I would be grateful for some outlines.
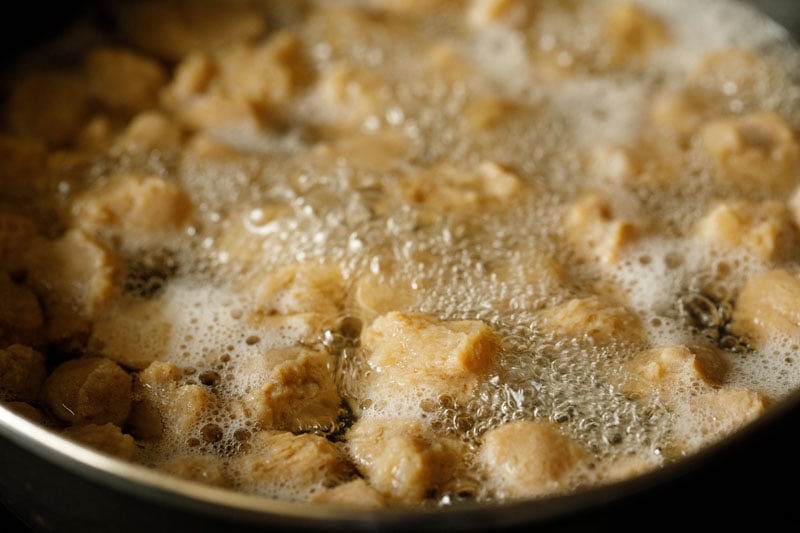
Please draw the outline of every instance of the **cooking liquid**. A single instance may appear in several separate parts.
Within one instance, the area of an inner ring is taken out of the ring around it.
[[[388,80],[382,113],[369,116],[357,130],[361,136],[397,135],[406,151],[381,169],[344,156],[310,158],[316,142],[305,125],[339,118],[311,92],[297,103],[286,131],[257,136],[232,132],[224,141],[249,153],[244,160],[214,162],[174,153],[154,153],[143,159],[110,155],[97,163],[88,179],[122,170],[147,171],[173,180],[189,192],[201,216],[169,258],[175,268],[167,274],[140,269],[128,290],[162,300],[174,330],[166,359],[185,370],[184,382],[208,385],[221,399],[242,397],[259,385],[241,369],[266,349],[295,343],[297,332],[259,330],[242,318],[253,304],[237,287],[282,266],[309,260],[338,265],[350,285],[366,272],[413,295],[412,306],[400,310],[431,312],[444,319],[483,319],[503,341],[498,367],[466,404],[396,390],[397,397],[367,398],[358,385],[370,369],[358,340],[333,328],[318,340],[334,355],[338,383],[349,407],[335,427],[318,429],[339,440],[355,416],[402,414],[421,419],[475,447],[487,430],[514,419],[551,419],[592,455],[583,482],[615,460],[633,454],[658,457],[675,426],[694,422],[677,418],[656,398],[634,401],[620,392],[621,367],[644,348],[712,339],[729,352],[731,369],[724,386],[753,388],[779,400],[800,384],[800,370],[795,345],[778,343],[757,353],[724,330],[737,286],[766,267],[746,256],[713,252],[689,234],[691,225],[715,198],[724,196],[704,160],[689,148],[668,183],[623,185],[600,181],[582,162],[597,142],[626,145],[647,134],[647,104],[656,92],[683,84],[692,68],[710,51],[734,46],[757,50],[788,67],[748,88],[728,87],[730,109],[735,115],[755,108],[776,109],[794,126],[798,126],[798,88],[788,74],[799,58],[783,31],[748,8],[726,1],[646,0],[637,3],[664,21],[672,39],[639,69],[599,72],[589,58],[602,36],[596,22],[611,2],[542,2],[541,19],[530,31],[499,27],[466,29],[461,12],[445,13],[440,19],[382,20],[383,27],[343,47],[320,38],[315,28],[291,21],[321,69],[339,59],[372,69]],[[517,173],[525,189],[499,208],[430,213],[425,206],[389,197],[407,166],[448,162],[466,171],[489,159]],[[607,190],[627,217],[659,221],[659,234],[633,244],[621,261],[601,267],[578,257],[562,236],[564,209],[587,186]],[[646,326],[646,343],[621,340],[606,344],[554,334],[541,324],[539,310],[591,293],[603,283],[613,285]],[[190,438],[180,435],[144,447],[140,461],[157,466],[173,455],[200,449],[229,457],[241,450],[253,428],[251,422],[224,408],[210,412]],[[465,116],[466,105],[480,95],[500,96],[520,107],[497,128],[470,132]],[[417,59],[444,35],[455,52],[471,59],[475,77],[454,80]],[[564,65],[575,64],[574,74],[552,82],[531,66],[532,54],[550,52]],[[555,287],[531,271],[545,255],[563,268],[567,281]],[[465,498],[492,499],[476,473],[471,491],[441,495],[441,505]],[[247,232],[241,242],[248,260],[233,255],[221,236],[237,226]],[[713,317],[699,325],[690,310],[709,301]],[[266,495],[304,499],[277,486],[262,490]],[[340,318],[345,321],[360,313],[348,303]],[[719,279],[720,264],[731,274]],[[708,294],[715,286],[723,299]]]

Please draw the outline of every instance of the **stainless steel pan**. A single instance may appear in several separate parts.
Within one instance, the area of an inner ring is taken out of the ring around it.
[[[770,530],[770,524],[796,524],[800,456],[795,435],[800,424],[800,390],[751,426],[682,463],[615,485],[539,501],[424,511],[348,511],[335,507],[271,501],[189,483],[137,466],[117,461],[78,446],[0,407],[0,500],[15,516],[12,523],[43,532],[193,532],[305,530],[324,531],[446,530],[469,531],[646,531],[658,527],[684,529],[739,527],[752,520],[761,530]],[[48,4],[33,1],[18,14],[3,13],[3,60],[9,60],[21,41],[15,39],[13,48],[6,29],[31,27],[40,29],[23,41],[26,45],[55,28],[76,10],[89,4],[64,3],[41,24],[42,11]],[[763,0],[753,2],[796,35],[800,37],[800,3],[795,0]]]

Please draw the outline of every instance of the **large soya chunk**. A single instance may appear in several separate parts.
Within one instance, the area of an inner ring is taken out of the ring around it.
[[[74,425],[112,423],[118,425],[124,423],[130,412],[132,395],[131,388],[132,379],[124,370],[111,360],[97,357],[89,357],[80,359],[70,360],[58,366],[44,382],[41,394],[43,401],[53,415],[62,421]]]
[[[349,450],[354,461],[371,486],[390,500],[405,503],[419,502],[431,495],[441,493],[454,475],[463,450],[457,441],[439,436],[418,422],[410,419],[395,417],[380,418],[363,418],[353,425],[347,435]]]
[[[247,409],[252,412],[256,422],[260,427],[289,430],[295,432],[319,429],[327,430],[333,426],[338,418],[341,398],[335,384],[329,364],[330,356],[326,353],[303,347],[291,347],[271,351],[258,358],[258,367],[247,367],[249,375],[255,377],[257,384],[247,398],[245,402]]]
[[[743,337],[756,348],[763,348],[771,343],[784,343],[789,346],[800,342],[800,278],[795,274],[785,270],[771,270],[750,279],[743,287],[738,297],[731,325],[731,329],[734,333]]]
[[[309,433],[294,435],[289,432],[265,431],[254,434],[248,443],[250,449],[230,461],[229,470],[233,482],[239,489],[254,493],[291,500],[304,500],[314,493],[337,485],[353,476],[352,466],[334,444],[322,437]]]
[[[445,321],[429,314],[391,312],[376,319],[362,334],[361,340],[368,355],[368,364],[374,371],[368,380],[368,390],[366,395],[376,401],[384,401],[392,397],[425,394],[447,394],[458,400],[467,398],[490,368],[501,349],[499,340],[485,323],[473,320]]]
[[[572,476],[580,465],[585,453],[577,444],[562,434],[556,426],[548,422],[536,421],[516,421],[501,426],[486,433],[478,456],[479,464],[487,476],[489,485],[499,496],[513,499],[544,496],[552,493],[563,492],[572,488]]]

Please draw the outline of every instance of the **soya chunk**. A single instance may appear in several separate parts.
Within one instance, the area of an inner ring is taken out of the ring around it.
[[[263,428],[287,430],[295,432],[332,428],[338,418],[341,399],[333,379],[330,357],[327,353],[304,347],[292,347],[283,349],[271,350],[259,360],[259,368],[248,367],[248,373],[253,376],[257,384],[246,400],[246,406],[252,413],[258,424]]]
[[[728,361],[720,350],[706,346],[697,346],[677,345],[650,349],[640,354],[624,366],[631,376],[622,386],[623,392],[637,397],[647,395],[657,391],[664,397],[684,395],[690,389],[700,386],[704,387],[717,385],[721,383],[728,366]]]
[[[176,185],[160,177],[134,174],[114,175],[104,184],[89,190],[76,197],[71,207],[71,216],[74,223],[87,232],[119,240],[123,246],[137,248],[176,234],[189,222],[193,211],[192,202],[186,193]]]
[[[677,407],[677,419],[681,421],[674,427],[669,444],[664,451],[670,456],[685,456],[729,435],[762,415],[771,404],[771,400],[759,391],[748,389],[712,389],[694,397]]]
[[[340,505],[345,505],[357,507],[367,507],[374,508],[386,506],[386,498],[372,487],[363,479],[358,478],[324,491],[316,493],[309,499],[310,502]]]
[[[737,299],[730,328],[733,333],[743,337],[757,349],[763,349],[771,344],[782,343],[787,346],[800,343],[800,279],[796,274],[783,270],[771,270],[753,277],[743,286]]]
[[[556,426],[548,422],[532,421],[516,421],[501,426],[488,432],[484,435],[478,458],[479,463],[485,474],[489,485],[498,496],[514,499],[538,497],[567,490],[573,488],[571,476],[581,464],[585,454],[581,448],[558,430]]]
[[[130,412],[132,395],[131,378],[120,366],[108,359],[97,357],[88,357],[66,361],[58,366],[44,382],[41,392],[42,401],[56,418],[71,425],[98,424],[110,423],[120,425],[124,423]]]
[[[98,102],[110,110],[130,114],[153,108],[156,104],[158,91],[166,81],[167,76],[162,66],[151,58],[129,49],[105,46],[92,49],[85,58],[89,94]]]
[[[234,43],[252,41],[262,35],[266,28],[263,14],[253,7],[241,4],[230,5],[206,0],[183,0],[166,2],[159,0],[148,0],[144,1],[120,4],[122,8],[113,13],[123,35],[139,48],[147,51],[164,60],[177,61],[190,52],[201,50],[214,50]]]
[[[641,59],[649,53],[667,43],[669,37],[666,27],[657,17],[632,3],[621,2],[612,7],[605,22],[605,42],[609,48],[609,60],[612,66],[622,66]]]
[[[374,401],[398,394],[408,396],[422,393],[433,394],[449,394],[458,399],[468,397],[480,380],[489,370],[500,350],[499,340],[485,323],[473,320],[453,321],[443,321],[430,314],[391,312],[376,319],[361,335],[361,341],[367,354],[369,366],[374,370],[368,386]],[[384,387],[388,387],[386,395],[379,391]]]
[[[782,201],[752,202],[741,200],[721,203],[715,206],[702,218],[696,223],[696,232],[708,246],[726,252],[734,252],[741,251],[747,253],[748,257],[755,257],[764,262],[778,261],[790,258],[797,253],[798,234],[792,220],[791,213]]]
[[[352,476],[352,466],[334,444],[322,437],[308,433],[296,435],[289,432],[264,431],[257,433],[248,441],[249,450],[231,460],[229,464],[229,470],[233,482],[238,489],[253,493],[290,500],[306,500],[313,494],[339,484]]]
[[[78,74],[54,71],[41,71],[31,73],[15,81],[8,99],[5,111],[6,119],[11,132],[18,135],[36,137],[54,145],[62,145],[70,141],[83,125],[88,111],[89,99],[86,84]]]
[[[798,168],[800,170],[800,147],[796,134],[787,122],[775,112],[765,111],[739,117],[718,119],[710,122],[704,126],[701,133],[703,146],[711,161],[717,169],[721,182],[744,192],[756,192],[765,190],[780,194],[790,192],[796,184]]]
[[[626,247],[638,239],[642,231],[640,225],[620,216],[607,198],[599,192],[590,191],[577,198],[569,207],[565,215],[564,226],[566,237],[573,247],[578,256],[589,259],[599,259],[601,263],[612,264],[619,261],[624,252]]]
[[[153,150],[158,150],[162,152],[169,152],[178,148],[181,140],[181,132],[177,125],[163,114],[157,111],[145,111],[135,116],[123,132],[114,140],[114,148],[128,153],[147,153]]]
[[[31,345],[38,345],[42,342],[43,322],[43,315],[41,307],[37,298],[29,289],[10,280],[4,272],[0,271],[0,346],[5,346],[17,343]]]
[[[63,340],[78,334],[85,334],[88,330],[90,321],[96,318],[101,309],[116,299],[121,292],[122,264],[119,258],[99,242],[79,229],[71,229],[55,242],[37,238],[31,242],[26,254],[26,264],[28,268],[27,282],[38,295],[43,305],[47,326],[47,337],[51,340]]]
[[[417,503],[434,494],[440,493],[452,479],[463,451],[457,442],[438,436],[418,422],[398,417],[360,419],[347,433],[348,449],[353,460],[370,485],[390,500],[406,503]]]
[[[166,472],[188,480],[194,481],[209,485],[221,487],[227,486],[229,482],[225,466],[223,461],[218,455],[204,454],[180,455],[169,460],[161,466]]]
[[[62,435],[70,439],[90,447],[96,450],[126,460],[132,460],[137,452],[137,448],[133,437],[122,432],[119,426],[111,423],[104,424],[89,424],[85,425],[68,427],[62,431]]]
[[[133,390],[133,402],[129,425],[132,432],[138,438],[147,439],[164,437],[177,439],[181,442],[187,442],[193,439],[203,439],[203,431],[204,423],[218,406],[217,397],[200,385],[182,383],[182,372],[174,364],[156,361],[136,375]]]
[[[221,90],[233,99],[247,102],[265,111],[276,111],[275,107],[285,105],[310,83],[311,74],[300,39],[290,32],[278,32],[264,42],[256,46],[241,45],[227,49],[219,58]]]
[[[437,212],[447,212],[470,209],[497,207],[505,205],[523,190],[522,180],[512,171],[492,161],[485,161],[475,169],[466,171],[444,165],[408,174],[402,184],[403,194],[407,200],[416,204],[421,204]]]
[[[324,328],[332,325],[341,312],[345,295],[344,282],[341,272],[335,267],[308,262],[285,267],[261,279],[257,279],[255,285],[255,310],[249,319],[255,324],[270,325],[276,315],[283,316],[301,316],[308,324],[311,335],[318,334]]]
[[[149,364],[165,356],[173,326],[169,319],[163,316],[163,303],[158,299],[147,299],[125,298],[105,311],[94,323],[87,345],[87,352],[107,357],[128,368],[140,370],[146,368]]]
[[[41,353],[29,347],[18,344],[13,344],[4,349],[0,349],[0,399],[7,401],[16,401],[31,402],[37,399],[40,388],[46,376],[45,359]]]
[[[644,329],[638,316],[624,305],[600,296],[590,296],[583,298],[575,298],[553,307],[546,308],[540,314],[543,326],[559,335],[564,335],[580,338],[590,338],[593,342],[601,344],[615,342],[637,342],[644,339]]]
[[[467,20],[472,26],[480,28],[495,24],[500,24],[514,28],[520,28],[530,24],[538,7],[535,2],[523,0],[471,0],[467,15]]]

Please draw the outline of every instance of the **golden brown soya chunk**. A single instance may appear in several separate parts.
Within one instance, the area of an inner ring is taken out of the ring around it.
[[[245,400],[245,407],[251,413],[259,427],[297,432],[332,428],[338,418],[341,398],[335,384],[331,370],[332,362],[328,353],[301,346],[267,351],[256,363],[257,367],[248,366],[245,371],[256,380],[256,385]]]
[[[44,321],[42,310],[38,300],[34,294],[24,286],[14,283],[4,272],[0,271],[0,347],[17,343],[31,345],[37,345],[41,344]]]
[[[165,153],[169,153],[179,147],[182,139],[181,132],[177,125],[161,112],[152,110],[142,112],[134,117],[123,131],[116,138],[110,150],[131,153],[141,153],[145,154],[155,150]]]
[[[467,20],[474,27],[481,28],[497,24],[514,28],[521,28],[531,23],[538,9],[537,3],[524,0],[471,0],[467,15]]]
[[[350,479],[353,474],[352,466],[336,446],[323,437],[308,433],[296,435],[289,432],[271,431],[263,431],[254,434],[248,442],[249,448],[247,452],[233,458],[229,463],[229,471],[233,482],[237,488],[253,493],[290,500],[307,500],[312,494],[335,486]]]
[[[626,218],[621,217],[609,199],[597,191],[588,191],[580,196],[571,204],[566,212],[564,222],[564,230],[567,238],[574,248],[578,256],[593,262],[598,258],[601,264],[616,264],[625,252],[625,248],[638,239],[643,230],[640,224]]]
[[[500,349],[499,340],[485,323],[473,320],[447,321],[428,314],[391,312],[378,318],[362,332],[361,341],[367,354],[367,361],[373,372],[367,379],[365,395],[378,405],[391,410],[392,401],[406,402],[410,398],[448,394],[458,401],[467,399],[494,363]]]
[[[175,61],[196,50],[212,50],[239,42],[251,42],[263,34],[266,28],[264,15],[254,7],[241,4],[220,3],[212,0],[182,0],[165,2],[157,0],[114,3],[114,14],[123,36],[140,49],[145,50],[164,60]]]
[[[331,327],[341,312],[345,295],[344,281],[340,270],[333,266],[304,262],[282,268],[262,278],[257,276],[250,285],[255,292],[255,310],[249,318],[251,323],[261,326],[275,326],[285,322],[285,317],[295,317],[306,325],[305,338],[314,338],[327,327]]]
[[[613,6],[608,13],[605,23],[605,42],[609,49],[609,62],[611,66],[624,66],[643,59],[650,53],[666,44],[670,38],[666,27],[662,21],[642,8],[632,3],[620,2]]]
[[[131,378],[119,365],[108,359],[97,357],[88,357],[66,361],[58,366],[47,378],[42,386],[41,397],[48,410],[58,419],[71,425],[112,423],[121,426],[130,414],[132,394],[131,389]]]
[[[637,398],[656,396],[676,417],[677,421],[663,449],[665,456],[670,457],[685,455],[721,438],[756,418],[764,412],[771,400],[757,390],[723,388],[724,379],[728,366],[726,355],[718,349],[706,346],[685,346],[681,345],[653,349],[643,352],[625,366],[631,377],[620,386],[623,392]]]
[[[214,435],[204,434],[202,423],[218,405],[217,397],[200,385],[181,383],[182,373],[176,366],[170,363],[155,361],[136,375],[133,391],[133,400],[129,425],[131,432],[137,437],[145,439],[154,438],[174,439],[179,443],[185,443],[193,439],[200,441],[206,441]]]
[[[561,492],[574,488],[574,475],[582,463],[585,453],[577,444],[561,433],[557,426],[549,422],[533,421],[516,421],[498,427],[487,432],[484,436],[478,456],[478,460],[490,487],[498,496],[513,499],[543,496],[549,494]]]
[[[192,202],[186,193],[173,183],[160,177],[135,174],[123,174],[109,177],[106,182],[90,189],[76,197],[71,207],[70,216],[73,224],[90,234],[102,236],[114,240],[127,249],[146,247],[178,235],[190,221],[193,211]]]
[[[87,353],[104,356],[130,369],[142,370],[154,361],[162,359],[169,355],[168,351],[170,336],[172,329],[172,318],[165,315],[163,299],[142,299],[130,297],[123,297],[100,314],[94,323],[86,347]]]
[[[583,298],[574,298],[555,306],[547,308],[540,312],[541,325],[548,330],[558,335],[565,335],[577,338],[588,338],[599,345],[614,342],[639,342],[644,340],[644,330],[639,317],[626,306],[603,296],[593,295]]]
[[[764,349],[770,346],[782,346],[786,349],[800,342],[800,324],[797,319],[800,314],[800,279],[796,273],[780,269],[767,271],[749,279],[742,288],[737,299],[730,330],[743,338],[757,349]]]
[[[89,94],[107,109],[130,115],[154,107],[157,101],[158,91],[167,79],[167,74],[158,62],[131,49],[107,46],[100,46],[90,51],[85,58],[88,88]]]
[[[726,356],[722,351],[709,346],[696,346],[678,345],[651,349],[639,354],[625,366],[631,378],[621,385],[622,391],[638,398],[658,391],[664,398],[680,397],[690,389],[701,385],[712,386],[721,384],[728,367]]]
[[[160,466],[167,472],[188,480],[195,481],[209,485],[223,487],[228,485],[229,481],[226,469],[223,460],[218,456],[204,453],[180,455],[170,459]]]
[[[82,127],[89,109],[89,96],[85,82],[77,72],[51,71],[35,71],[17,79],[11,89],[5,112],[6,121],[11,132],[17,135],[39,138],[54,146],[60,146],[71,140]]]
[[[745,252],[748,257],[754,257],[763,262],[767,263],[790,259],[798,253],[798,233],[788,208],[783,202],[776,201],[754,202],[739,200],[730,202],[722,202],[713,207],[696,223],[695,231],[707,245],[727,253]]]
[[[103,307],[116,299],[121,292],[121,282],[123,267],[121,260],[104,245],[79,229],[71,229],[54,242],[39,238],[33,240],[27,250],[25,260],[28,275],[27,282],[41,300],[47,322],[47,336],[50,340],[59,341],[87,333],[90,321],[96,317]]]
[[[719,119],[706,123],[701,132],[703,147],[718,172],[720,181],[725,184],[748,193],[758,193],[766,190],[778,194],[790,192],[795,187],[797,174],[800,164],[800,146],[796,134],[789,124],[777,113],[765,111],[740,117]]]
[[[498,207],[509,201],[521,192],[523,185],[521,179],[512,171],[492,161],[485,161],[474,170],[464,170],[444,165],[411,173],[400,183],[407,201],[423,205],[436,212],[446,212],[481,208]]]
[[[347,433],[347,448],[353,461],[371,486],[391,501],[402,503],[417,503],[433,495],[441,493],[454,478],[463,453],[463,445],[457,441],[436,435],[431,429],[414,420],[388,416],[363,418],[356,422]]]
[[[0,349],[0,399],[8,401],[34,402],[38,397],[39,390],[46,376],[45,359],[43,355],[30,347],[18,344],[13,344],[4,349]]]
[[[387,503],[386,498],[380,493],[373,488],[363,479],[357,477],[357,479],[347,482],[327,490],[315,493],[309,501],[316,503],[321,503],[339,505],[345,505],[357,507],[384,507]]]
[[[125,434],[121,431],[120,427],[112,423],[107,423],[103,424],[91,424],[69,427],[61,431],[63,436],[97,450],[126,460],[134,459],[137,449],[134,439],[129,435]]]

